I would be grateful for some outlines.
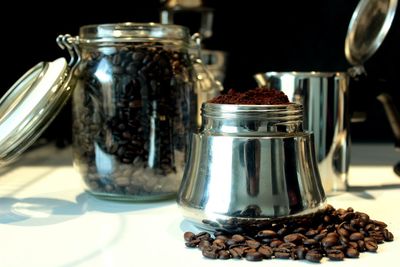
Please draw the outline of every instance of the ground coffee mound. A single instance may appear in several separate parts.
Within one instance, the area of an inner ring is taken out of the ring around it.
[[[231,104],[254,105],[274,105],[285,104],[289,103],[288,97],[282,92],[275,89],[261,88],[256,88],[243,92],[237,92],[233,89],[230,89],[227,94],[221,95],[212,99],[208,101],[209,103],[224,104]]]
[[[187,231],[184,235],[185,245],[190,248],[199,248],[204,257],[212,259],[239,259],[244,258],[250,261],[259,261],[272,258],[300,260],[304,259],[313,262],[320,262],[323,257],[327,257],[332,261],[340,261],[346,258],[358,258],[360,252],[376,252],[379,244],[385,241],[393,241],[393,234],[387,230],[387,225],[383,222],[371,219],[368,214],[361,212],[355,212],[353,208],[341,209],[335,209],[329,205],[323,212],[319,212],[312,216],[301,218],[289,218],[285,220],[274,221],[255,232],[251,231],[236,232],[216,231],[213,236],[206,232],[195,234]]]

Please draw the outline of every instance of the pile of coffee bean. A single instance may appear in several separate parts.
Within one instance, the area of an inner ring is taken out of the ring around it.
[[[259,261],[272,258],[281,259],[304,260],[315,262],[320,262],[322,258],[326,257],[333,261],[340,261],[346,258],[358,258],[360,252],[376,252],[380,243],[393,240],[393,234],[387,230],[387,225],[383,222],[371,219],[368,214],[361,212],[356,212],[351,208],[337,210],[329,205],[323,212],[319,212],[310,217],[289,218],[277,221],[270,221],[269,225],[265,224],[263,229],[254,232],[254,228],[247,230],[243,228],[243,233],[233,233],[223,230],[217,230],[212,237],[207,231],[196,234],[189,232],[184,233],[185,245],[190,248],[199,248],[204,257],[212,259],[239,259],[244,258],[250,261]]]
[[[196,128],[196,99],[194,89],[194,79],[191,60],[187,52],[181,48],[159,43],[127,43],[120,46],[82,46],[82,59],[76,74],[78,82],[74,92],[73,117],[74,155],[75,163],[82,175],[89,190],[95,193],[134,196],[146,196],[176,193],[182,176],[189,133]]]

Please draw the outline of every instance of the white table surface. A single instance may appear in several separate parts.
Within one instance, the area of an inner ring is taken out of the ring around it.
[[[80,178],[71,165],[70,149],[59,150],[47,147],[28,153],[19,162],[0,170],[0,267],[17,266],[63,267],[72,266],[183,266],[248,266],[266,266],[272,264],[276,266],[297,266],[314,265],[305,261],[277,260],[264,261],[255,263],[244,260],[210,260],[203,258],[199,250],[185,248],[183,240],[183,231],[198,231],[183,219],[174,200],[152,203],[124,203],[99,200],[84,192]],[[379,245],[378,253],[361,253],[359,259],[346,259],[342,262],[334,262],[324,259],[321,266],[398,266],[400,247],[400,216],[398,205],[400,205],[400,179],[392,171],[393,164],[400,159],[400,154],[395,153],[391,145],[354,145],[353,150],[353,164],[350,171],[350,185],[356,186],[355,190],[328,198],[328,202],[337,208],[352,206],[355,210],[367,212],[372,218],[384,221],[395,237],[395,241]]]

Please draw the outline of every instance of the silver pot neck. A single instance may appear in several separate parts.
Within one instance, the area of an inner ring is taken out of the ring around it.
[[[221,134],[266,135],[273,135],[288,134],[302,132],[302,122],[303,114],[302,105],[292,103],[280,105],[241,105],[225,104],[203,103],[202,108],[202,123],[200,131],[204,133]]]

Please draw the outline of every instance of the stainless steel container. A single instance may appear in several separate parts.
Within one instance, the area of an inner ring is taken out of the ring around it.
[[[275,88],[284,92],[288,97],[290,101],[303,105],[304,109],[304,126],[305,130],[313,132],[316,155],[319,171],[324,189],[327,194],[332,193],[346,189],[347,177],[349,168],[350,154],[349,118],[348,105],[348,85],[349,79],[347,73],[338,72],[268,72],[255,75],[255,78],[259,86],[265,86],[271,88]]]
[[[199,133],[192,134],[190,151],[178,197],[178,203],[182,210],[185,217],[199,227],[209,229],[220,228],[230,230],[241,229],[245,226],[262,224],[267,221],[290,216],[299,216],[313,213],[324,207],[325,197],[318,172],[314,153],[312,135],[302,130],[302,110],[301,105],[294,104],[280,105],[234,105],[203,103],[202,108],[202,125]]]

